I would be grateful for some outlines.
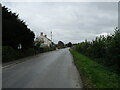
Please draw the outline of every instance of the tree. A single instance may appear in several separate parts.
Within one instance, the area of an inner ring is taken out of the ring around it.
[[[64,48],[65,46],[63,42],[62,41],[58,41],[58,48]]]
[[[68,47],[72,47],[72,43],[70,42],[67,44],[65,45]]]
[[[96,61],[105,65],[109,67],[109,66],[112,67],[117,68],[115,69],[120,71],[120,30],[119,28],[115,28],[115,32],[113,34],[105,36],[96,37],[96,39],[91,41],[87,41],[87,40],[84,42],[82,42],[76,45],[75,49],[79,52],[85,55],[95,59],[95,61]]]
[[[12,13],[9,9],[4,6],[2,8],[2,25],[3,29],[2,34],[2,45],[5,46],[10,46],[15,49],[18,49],[18,47],[21,43],[22,49],[23,50],[24,50],[32,47],[33,45],[35,35],[27,26],[24,21],[19,19],[17,14],[16,13]]]

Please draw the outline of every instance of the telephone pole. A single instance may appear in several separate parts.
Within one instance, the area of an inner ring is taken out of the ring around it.
[[[52,30],[51,32],[51,46],[52,44]]]

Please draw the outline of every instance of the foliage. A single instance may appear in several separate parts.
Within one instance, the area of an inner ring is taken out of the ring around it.
[[[12,13],[9,9],[4,6],[2,8],[2,28],[3,26],[2,30],[3,29],[2,35],[3,43],[2,41],[3,46],[10,46],[15,49],[17,50],[18,49],[18,45],[21,44],[22,46],[22,50],[30,48],[33,46],[34,39],[35,35],[34,34],[27,26],[24,21],[19,19],[17,14],[16,13]]]
[[[68,47],[72,47],[72,43],[70,42],[65,45]]]
[[[94,59],[96,61],[105,65],[113,68],[114,66],[116,69],[116,71],[120,70],[120,30],[117,28],[116,27],[114,34],[108,35],[109,36],[104,36],[96,37],[96,39],[92,41],[91,42],[86,40],[87,41],[78,44],[73,47],[79,52]]]
[[[4,5],[2,8],[2,23],[3,27],[2,38],[2,56],[3,54],[2,60],[3,62],[7,62],[9,61],[18,59],[24,57],[29,56],[40,53],[50,51],[55,50],[55,47],[47,48],[40,48],[40,44],[42,43],[37,43],[34,47],[34,39],[35,35],[27,26],[24,21],[19,19],[17,14],[12,12],[7,8]],[[18,49],[18,47],[20,44],[22,48],[20,49]]]
[[[4,6],[2,8],[2,28],[3,26],[2,30],[3,28],[2,35],[2,56],[3,54],[2,60],[3,62],[7,62],[13,60],[20,59],[18,58],[24,57],[30,55],[32,55],[34,52],[34,50],[30,48],[33,48],[33,44],[35,35],[34,34],[27,26],[24,21],[19,19],[17,14],[15,13],[14,13]],[[21,50],[18,49],[18,47],[19,45],[23,46],[21,48]]]
[[[25,56],[30,56],[35,54],[35,52],[34,48],[30,48],[24,51]]]
[[[2,49],[2,62],[10,62],[8,61],[16,60],[23,57],[30,56],[41,53],[55,50],[55,47],[50,47],[42,48],[38,47],[40,48],[37,48],[33,47],[35,48],[30,48],[23,51],[19,50],[19,51],[9,46],[3,46]]]
[[[58,41],[58,43],[57,47],[60,49],[65,47],[64,43],[62,41]]]
[[[23,54],[21,53],[9,46],[3,46],[2,49],[2,61],[5,62],[6,62],[17,59],[23,56]]]
[[[113,72],[110,72],[107,68],[102,65],[97,63],[89,58],[81,54],[74,50],[70,50],[71,54],[73,55],[74,61],[79,71],[82,78],[83,84],[85,89],[86,88],[120,88],[120,76],[117,74]]]

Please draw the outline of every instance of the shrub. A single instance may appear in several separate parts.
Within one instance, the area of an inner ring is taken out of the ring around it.
[[[35,49],[34,48],[30,48],[24,51],[25,56],[30,56],[35,54]]]
[[[2,49],[2,62],[6,62],[17,59],[17,58],[21,57],[20,53],[16,50],[9,46],[3,46]]]
[[[76,51],[77,51],[85,55],[95,59],[95,61],[99,62],[105,65],[111,67],[111,66],[115,67],[114,66],[119,70],[120,70],[120,29],[116,28],[114,34],[106,36],[104,36],[96,37],[96,39],[92,41],[91,42],[86,40],[85,42],[82,42],[76,45],[75,47]]]

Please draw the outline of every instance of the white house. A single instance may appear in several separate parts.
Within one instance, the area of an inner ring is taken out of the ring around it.
[[[35,41],[35,45],[39,43],[40,43],[40,47],[50,47],[52,44],[51,40],[48,38],[47,39],[47,35],[43,35],[43,32],[41,32],[41,35],[37,37]]]

